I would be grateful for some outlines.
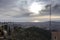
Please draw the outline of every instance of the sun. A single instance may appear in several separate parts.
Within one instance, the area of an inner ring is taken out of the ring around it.
[[[43,5],[36,2],[33,2],[29,7],[29,11],[34,13],[35,14],[39,14],[39,10],[40,12],[43,8]]]

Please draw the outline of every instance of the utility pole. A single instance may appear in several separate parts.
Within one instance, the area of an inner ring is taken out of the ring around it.
[[[50,31],[51,29],[51,3],[50,5],[50,12],[49,21],[50,19],[49,23]]]

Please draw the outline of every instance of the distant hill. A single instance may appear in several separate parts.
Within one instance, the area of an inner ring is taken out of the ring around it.
[[[7,25],[12,27],[17,26],[21,26],[27,28],[25,27],[30,27],[34,26],[47,29],[50,28],[52,30],[60,30],[60,22],[52,21],[51,22],[51,26],[49,26],[50,21],[46,21],[48,22],[7,22],[3,23],[1,22],[0,24],[9,24]]]

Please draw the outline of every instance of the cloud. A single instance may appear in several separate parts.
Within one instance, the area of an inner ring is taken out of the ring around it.
[[[59,3],[55,3],[60,1],[58,0],[52,0],[55,2],[53,3],[51,5],[51,15],[60,16],[60,4]],[[48,7],[43,10],[40,11],[42,12],[40,12],[42,16],[46,15],[50,15],[50,4],[48,4],[44,7]]]
[[[60,4],[60,0],[53,0],[54,2],[55,3]]]
[[[0,0],[0,7],[3,8],[7,8],[15,5],[15,2],[18,0]]]
[[[0,0],[1,1],[0,4],[0,12],[1,10],[0,14],[6,16],[17,17],[21,17],[30,16],[31,14],[34,14],[28,11],[28,7],[31,3],[35,1],[35,0],[34,1],[30,0],[29,1],[27,0]],[[27,2],[27,3],[24,2],[28,1]],[[22,4],[22,2],[23,2],[23,3]],[[32,16],[33,16],[34,15],[32,15]]]
[[[37,20],[44,21],[43,18],[39,18],[45,16],[49,15],[50,12],[48,11],[51,9],[47,8],[44,9],[38,12],[41,12],[37,15],[32,15],[33,13],[28,10],[28,7],[34,2],[41,3],[43,5],[48,5],[53,1],[55,3],[51,4],[55,6],[52,7],[52,15],[55,16],[60,16],[60,6],[57,7],[54,5],[60,4],[59,1],[60,0],[0,0],[0,18],[1,20],[0,21],[5,21],[3,20],[8,21],[16,21],[25,22],[23,21],[27,22]],[[49,18],[45,19],[48,20],[48,19]],[[56,9],[54,8],[56,7]],[[38,17],[39,15],[40,17]],[[23,3],[22,4],[22,2],[23,2]]]
[[[5,9],[1,8],[0,11],[0,15],[8,16],[12,16],[10,17],[15,16],[16,16],[20,14],[20,11],[19,13],[20,9],[16,8],[7,9],[3,8]]]

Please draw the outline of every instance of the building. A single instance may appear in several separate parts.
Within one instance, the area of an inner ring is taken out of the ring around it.
[[[51,37],[52,39],[50,40],[60,40],[60,31],[52,31],[51,33]]]

